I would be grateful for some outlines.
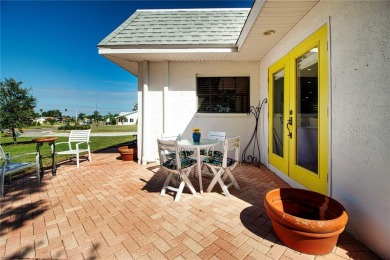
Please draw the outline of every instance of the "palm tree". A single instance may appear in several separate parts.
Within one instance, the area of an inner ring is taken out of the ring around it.
[[[98,124],[99,118],[100,120],[100,115],[98,111],[94,111],[93,113],[93,117],[95,121],[95,125],[97,126]]]

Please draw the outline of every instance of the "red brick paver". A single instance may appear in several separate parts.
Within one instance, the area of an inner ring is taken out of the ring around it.
[[[59,165],[56,176],[52,176],[47,170],[40,188],[36,187],[34,175],[30,175],[14,180],[11,185],[7,185],[5,197],[0,199],[0,258],[7,259],[23,258],[54,259],[253,259],[379,259],[370,250],[347,233],[341,235],[337,246],[330,254],[323,256],[314,256],[299,253],[284,246],[275,236],[263,204],[264,195],[270,190],[279,187],[288,187],[288,185],[266,168],[243,165],[236,170],[235,175],[242,190],[231,189],[232,198],[226,198],[217,186],[211,193],[197,194],[193,196],[186,188],[178,204],[174,202],[172,194],[161,196],[160,191],[165,177],[156,164],[139,165],[134,162],[125,162],[117,159],[118,154],[112,150],[93,154],[93,162],[83,162],[78,170],[74,164],[64,163]],[[211,180],[204,178],[203,184],[206,189]],[[195,189],[200,190],[196,179],[192,179]]]

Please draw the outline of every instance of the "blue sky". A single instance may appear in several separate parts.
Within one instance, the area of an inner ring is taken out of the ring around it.
[[[0,0],[1,29],[0,60],[0,79],[12,78],[23,82],[23,87],[31,89],[31,93],[39,100],[35,111],[59,109],[65,114],[73,116],[77,113],[91,114],[96,110],[103,115],[110,113],[117,114],[123,111],[130,111],[137,102],[137,78],[115,64],[98,54],[97,44],[122,23],[137,9],[211,8],[251,7],[254,1],[208,1],[204,0],[192,1],[179,0],[175,1],[14,1]]]

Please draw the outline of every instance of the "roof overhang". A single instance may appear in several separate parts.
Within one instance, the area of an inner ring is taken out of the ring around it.
[[[237,42],[238,50],[237,60],[246,61],[253,60],[260,61],[276,44],[280,42],[287,33],[321,0],[293,0],[289,1],[269,0],[256,0],[253,6]]]
[[[237,52],[238,47],[226,48],[189,48],[183,49],[185,48],[165,49],[146,49],[133,48],[119,49],[103,48],[99,47],[99,54],[105,55],[108,54],[170,54],[175,53],[180,54],[203,53],[228,53]]]
[[[130,48],[116,48],[98,47],[98,53],[117,64],[134,75],[138,77],[138,62],[147,61],[229,61],[234,60],[238,52],[238,47],[232,47],[230,46],[214,48],[196,48],[193,46],[186,48],[156,48],[152,49],[144,48],[137,48],[128,46]]]
[[[222,45],[152,45],[142,45],[112,46],[98,45],[98,52],[131,73],[137,76],[138,72],[138,62],[145,61],[259,61],[321,0],[294,0],[288,1],[266,0],[255,0],[255,1],[241,32],[236,44]]]
[[[266,4],[266,0],[261,0],[257,1],[255,0],[247,19],[242,30],[238,40],[237,42],[237,46],[241,47],[245,41],[249,34],[259,15],[261,11],[265,5]]]

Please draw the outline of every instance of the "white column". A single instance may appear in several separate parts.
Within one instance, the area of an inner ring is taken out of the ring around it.
[[[142,132],[141,136],[142,140],[142,146],[141,163],[145,165],[147,164],[147,157],[145,151],[146,151],[145,146],[147,142],[146,142],[148,127],[148,101],[149,79],[149,65],[148,61],[143,61],[142,64],[142,117]]]
[[[168,114],[167,107],[169,103],[168,100],[169,82],[169,62],[167,61],[165,61],[163,65],[163,132],[166,133],[167,131],[167,116]]]

